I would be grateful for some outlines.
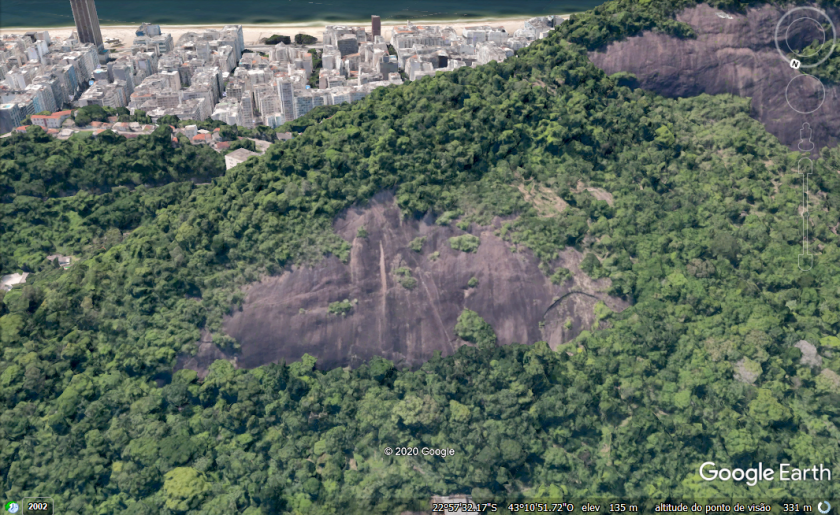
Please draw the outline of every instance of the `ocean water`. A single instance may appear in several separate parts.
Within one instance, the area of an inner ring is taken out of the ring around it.
[[[601,4],[603,0],[351,0],[96,0],[96,6],[101,25],[130,25],[145,22],[175,25],[235,23],[239,24],[316,23],[322,21],[342,23],[347,22],[369,22],[371,15],[379,15],[383,21],[466,20],[477,20],[529,15],[562,14],[584,11]],[[74,25],[69,0],[0,0],[0,27],[53,27]]]

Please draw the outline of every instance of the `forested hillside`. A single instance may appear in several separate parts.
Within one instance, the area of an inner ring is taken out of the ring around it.
[[[0,201],[7,202],[24,196],[42,198],[68,196],[82,190],[98,193],[117,186],[158,185],[191,179],[208,180],[224,172],[224,161],[219,154],[206,146],[193,146],[185,139],[177,147],[172,144],[172,133],[168,126],[161,126],[151,135],[128,139],[110,131],[105,131],[95,138],[84,132],[76,134],[66,141],[49,136],[37,126],[32,126],[26,136],[14,135],[0,147]]]
[[[176,146],[172,144],[173,134],[168,126],[159,127],[152,135],[129,139],[107,130],[94,139],[90,133],[78,133],[65,142],[50,136],[34,125],[26,134],[14,134],[0,144],[0,247],[0,275],[20,270],[33,271],[45,265],[45,257],[58,251],[68,255],[90,254],[94,249],[108,247],[120,241],[123,235],[154,215],[156,211],[184,197],[192,188],[186,181],[207,181],[225,172],[223,157],[208,147],[191,145],[184,136]]]
[[[464,69],[398,87],[378,88],[365,100],[300,120],[305,132],[199,187],[182,181],[183,152],[158,152],[150,178],[168,169],[168,186],[106,190],[122,181],[67,171],[61,189],[84,189],[72,197],[58,199],[46,181],[36,195],[6,189],[10,202],[2,205],[3,271],[32,270],[24,285],[0,295],[0,470],[7,497],[51,496],[64,513],[397,513],[437,494],[470,493],[477,499],[579,499],[585,495],[663,500],[684,495],[772,499],[837,497],[837,483],[707,483],[696,472],[704,460],[744,467],[757,463],[834,464],[838,458],[840,411],[840,237],[840,149],[825,150],[811,179],[813,271],[799,271],[801,184],[791,170],[798,158],[749,117],[749,100],[725,96],[671,100],[619,85],[622,77],[607,77],[589,62],[582,42],[568,43],[558,31],[503,63]],[[171,374],[178,354],[193,352],[203,329],[231,353],[238,344],[220,330],[222,317],[241,303],[242,285],[330,254],[349,260],[349,244],[331,230],[334,217],[385,189],[393,189],[404,216],[438,215],[485,223],[495,216],[509,217],[503,238],[536,254],[547,277],[556,273],[557,252],[570,245],[586,253],[585,273],[611,279],[613,294],[632,302],[622,313],[597,312],[604,324],[554,351],[541,341],[501,347],[478,313],[462,315],[457,334],[477,344],[408,371],[378,358],[356,369],[319,370],[315,358],[245,370],[218,360],[202,381],[190,369]],[[15,146],[46,156],[53,141],[30,133],[1,140],[4,180],[34,182],[51,171],[14,153]],[[569,205],[561,212],[544,217],[519,188],[523,184],[548,189]],[[403,445],[454,448],[447,458],[385,456],[383,448]],[[46,266],[45,256],[68,245],[80,260],[66,270]],[[126,143],[104,141],[86,150],[101,160]],[[594,198],[579,183],[611,192],[614,205]]]
[[[632,36],[640,35],[643,31],[653,31],[681,38],[692,38],[696,36],[694,29],[688,24],[676,20],[675,15],[684,9],[696,6],[699,2],[695,0],[612,0],[584,13],[572,15],[569,21],[558,28],[562,38],[592,50],[602,49],[610,43]],[[810,56],[811,62],[819,61],[824,55],[827,59],[820,65],[807,71],[827,83],[837,83],[840,78],[840,57],[830,38],[823,42],[813,41],[807,49],[800,49],[800,55]],[[767,4],[784,6],[808,5],[822,9],[840,6],[837,0],[818,0],[814,2],[772,0],[761,2],[738,0],[709,0],[704,3],[721,10],[736,13],[743,13],[750,7],[757,8]],[[825,34],[832,34],[830,25],[821,19]]]
[[[557,30],[562,38],[591,50],[595,50],[610,42],[637,35],[646,30],[652,30],[678,37],[694,37],[694,32],[690,26],[675,20],[675,14],[686,8],[695,6],[699,3],[695,0],[612,0],[586,12],[573,15],[569,22],[561,24]],[[772,0],[761,2],[746,0],[709,0],[704,3],[716,8],[732,12],[742,12],[751,7],[759,7],[766,4],[786,6],[785,5],[838,6],[838,0],[819,0],[815,2]]]

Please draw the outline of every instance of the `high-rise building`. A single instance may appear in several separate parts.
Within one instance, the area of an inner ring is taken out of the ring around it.
[[[284,115],[279,112],[264,115],[264,124],[272,128],[276,128],[284,124],[286,120]]]
[[[372,30],[372,34],[374,37],[381,36],[381,23],[380,16],[372,15],[371,18]]]
[[[100,52],[104,52],[104,46],[94,0],[70,0],[71,5],[80,43],[90,43],[96,46]]]
[[[67,101],[66,92],[63,85],[64,81],[60,76],[60,70],[48,70],[43,74],[37,77],[34,82],[42,84],[49,87],[52,91],[56,108],[56,110],[60,110]]]
[[[338,40],[337,47],[342,57],[350,54],[354,54],[359,52],[359,44],[358,40],[355,35],[348,34],[341,36]]]
[[[294,86],[292,81],[282,78],[277,80],[277,88],[280,99],[282,111],[285,116],[287,121],[295,119],[294,98]]]
[[[242,125],[242,121],[241,106],[238,102],[231,99],[225,99],[215,106],[215,109],[211,116],[212,120],[219,120],[231,125]]]
[[[76,69],[72,64],[66,64],[61,67],[65,84],[66,94],[68,102],[73,99],[78,91],[79,87],[78,79]]]
[[[0,106],[0,134],[4,134],[21,125],[24,117],[19,106],[15,103],[9,103]]]
[[[26,93],[30,94],[33,99],[34,111],[36,113],[44,111],[55,112],[57,108],[51,87],[43,84],[34,84],[34,83],[27,86],[25,90]]]
[[[256,119],[254,115],[254,102],[251,91],[244,91],[240,103],[241,107],[242,121],[242,125],[247,128],[254,128],[256,125]]]

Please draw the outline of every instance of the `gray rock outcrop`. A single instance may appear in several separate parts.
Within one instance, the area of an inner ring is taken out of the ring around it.
[[[548,341],[553,348],[573,338],[595,321],[593,306],[601,299],[612,311],[621,311],[628,303],[606,295],[609,279],[592,280],[577,267],[582,255],[573,249],[564,250],[555,265],[567,267],[574,276],[561,285],[555,285],[538,269],[538,260],[526,248],[512,250],[510,244],[495,234],[497,226],[473,227],[470,232],[481,240],[475,253],[451,249],[448,238],[467,234],[454,226],[438,226],[430,216],[420,220],[403,218],[391,193],[379,193],[368,207],[351,209],[333,225],[337,233],[353,244],[348,264],[334,257],[263,280],[248,287],[243,308],[225,319],[224,330],[242,345],[236,364],[247,369],[279,360],[296,361],[305,353],[318,357],[318,367],[354,366],[377,355],[414,368],[431,358],[436,350],[447,356],[466,343],[453,333],[458,317],[465,307],[477,312],[494,328],[500,344]],[[329,304],[346,300],[345,315],[330,313]],[[420,253],[410,249],[408,244],[417,237],[426,237]],[[414,279],[415,285],[407,289],[405,278],[398,270]],[[476,287],[467,287],[473,276],[479,281]],[[363,226],[367,236],[357,235]]]
[[[718,17],[718,11],[705,3],[679,13],[677,19],[693,27],[697,35],[696,39],[681,39],[658,33],[648,32],[613,43],[589,55],[594,64],[609,74],[623,71],[633,73],[638,78],[640,87],[670,97],[688,97],[703,94],[730,94],[751,98],[751,116],[759,121],[784,144],[795,150],[800,138],[799,130],[804,122],[810,123],[816,148],[836,145],[840,136],[840,86],[825,84],[825,101],[814,114],[800,114],[793,110],[786,99],[786,89],[794,77],[800,77],[791,84],[790,98],[797,107],[816,106],[810,86],[814,81],[801,79],[802,72],[792,69],[779,53],[775,44],[776,25],[787,9],[769,5],[748,9],[745,14],[730,13],[731,19]],[[795,48],[799,39],[805,39],[808,24],[798,23],[791,26],[790,38]],[[835,21],[840,19],[837,8],[829,13]]]

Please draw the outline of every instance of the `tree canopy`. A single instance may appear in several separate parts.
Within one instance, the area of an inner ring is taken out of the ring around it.
[[[265,44],[270,45],[275,45],[282,42],[287,45],[291,44],[291,37],[287,36],[279,35],[274,34],[265,40]]]

